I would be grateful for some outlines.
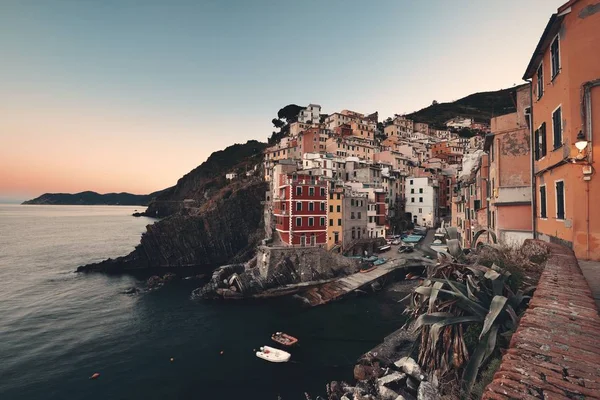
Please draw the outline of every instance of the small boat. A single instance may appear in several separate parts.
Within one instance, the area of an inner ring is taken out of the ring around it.
[[[387,261],[386,260],[385,258],[379,258],[379,259],[373,262],[374,267],[375,266],[378,266],[383,264]]]
[[[367,267],[360,269],[359,273],[360,272],[361,273],[365,273],[375,270],[377,267],[377,265],[373,265],[369,268],[365,268]]]
[[[387,251],[391,249],[391,246],[389,245],[383,245],[385,246],[381,246],[378,248],[378,252],[383,252]]]
[[[267,346],[264,346],[259,349],[260,351],[256,352],[257,357],[265,360],[270,362],[279,363],[288,362],[291,356],[291,354],[281,350]]]
[[[282,345],[287,346],[291,346],[297,343],[298,339],[292,336],[282,332],[277,332],[271,336],[271,339],[276,342]]]

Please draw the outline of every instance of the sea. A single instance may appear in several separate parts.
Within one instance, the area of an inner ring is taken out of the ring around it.
[[[178,279],[157,290],[146,291],[146,276],[75,273],[77,266],[127,254],[138,244],[146,226],[155,221],[146,217],[135,218],[130,215],[143,207],[93,206],[0,205],[0,400],[20,399],[231,399],[306,400],[306,392],[313,398],[325,396],[327,383],[333,380],[351,381],[355,361],[403,323],[402,308],[395,297],[385,293],[351,298],[321,307],[307,308],[289,299],[244,302],[198,301],[191,298],[191,291],[203,283],[196,279]],[[299,346],[290,350],[292,358],[288,364],[273,364],[257,358],[254,351],[263,345],[272,345],[270,334],[282,330],[299,338]],[[130,287],[140,288],[139,294],[125,294]],[[189,270],[185,274],[191,277],[198,272]],[[95,373],[101,374],[97,379],[89,379]]]

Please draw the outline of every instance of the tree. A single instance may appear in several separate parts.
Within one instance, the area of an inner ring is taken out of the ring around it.
[[[289,104],[282,108],[278,112],[278,119],[285,119],[286,123],[289,124],[297,121],[299,113],[307,107],[302,107],[295,104]]]
[[[438,105],[439,104],[437,100],[433,100],[432,105]]]
[[[275,127],[281,129],[285,124],[285,122],[279,119],[274,118],[273,120],[272,118],[272,122],[274,126]]]
[[[476,132],[467,127],[462,127],[458,132],[459,137],[468,138],[475,136]]]

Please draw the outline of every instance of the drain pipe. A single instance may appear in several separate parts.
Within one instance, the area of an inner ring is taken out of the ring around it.
[[[531,79],[525,81],[529,83],[530,87],[530,114],[529,118],[530,138],[530,168],[531,190],[531,198],[532,220],[532,233],[533,239],[537,239],[537,222],[536,218],[537,208],[537,189],[535,172],[534,168],[535,150],[534,126],[533,95],[533,84]]]
[[[591,115],[592,115],[591,92],[592,88],[595,87],[600,86],[600,79],[587,82],[583,85],[583,97],[581,113],[582,113],[582,120],[584,124],[584,130],[586,138],[588,141],[588,162],[591,166],[593,163],[593,141],[592,120]],[[590,203],[590,182],[589,179],[586,183],[586,256],[589,261],[590,258]]]

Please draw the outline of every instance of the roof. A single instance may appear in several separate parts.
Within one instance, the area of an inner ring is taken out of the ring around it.
[[[535,73],[544,55],[552,40],[558,33],[565,15],[560,15],[555,13],[551,16],[533,53],[523,77],[524,80],[531,79]]]

